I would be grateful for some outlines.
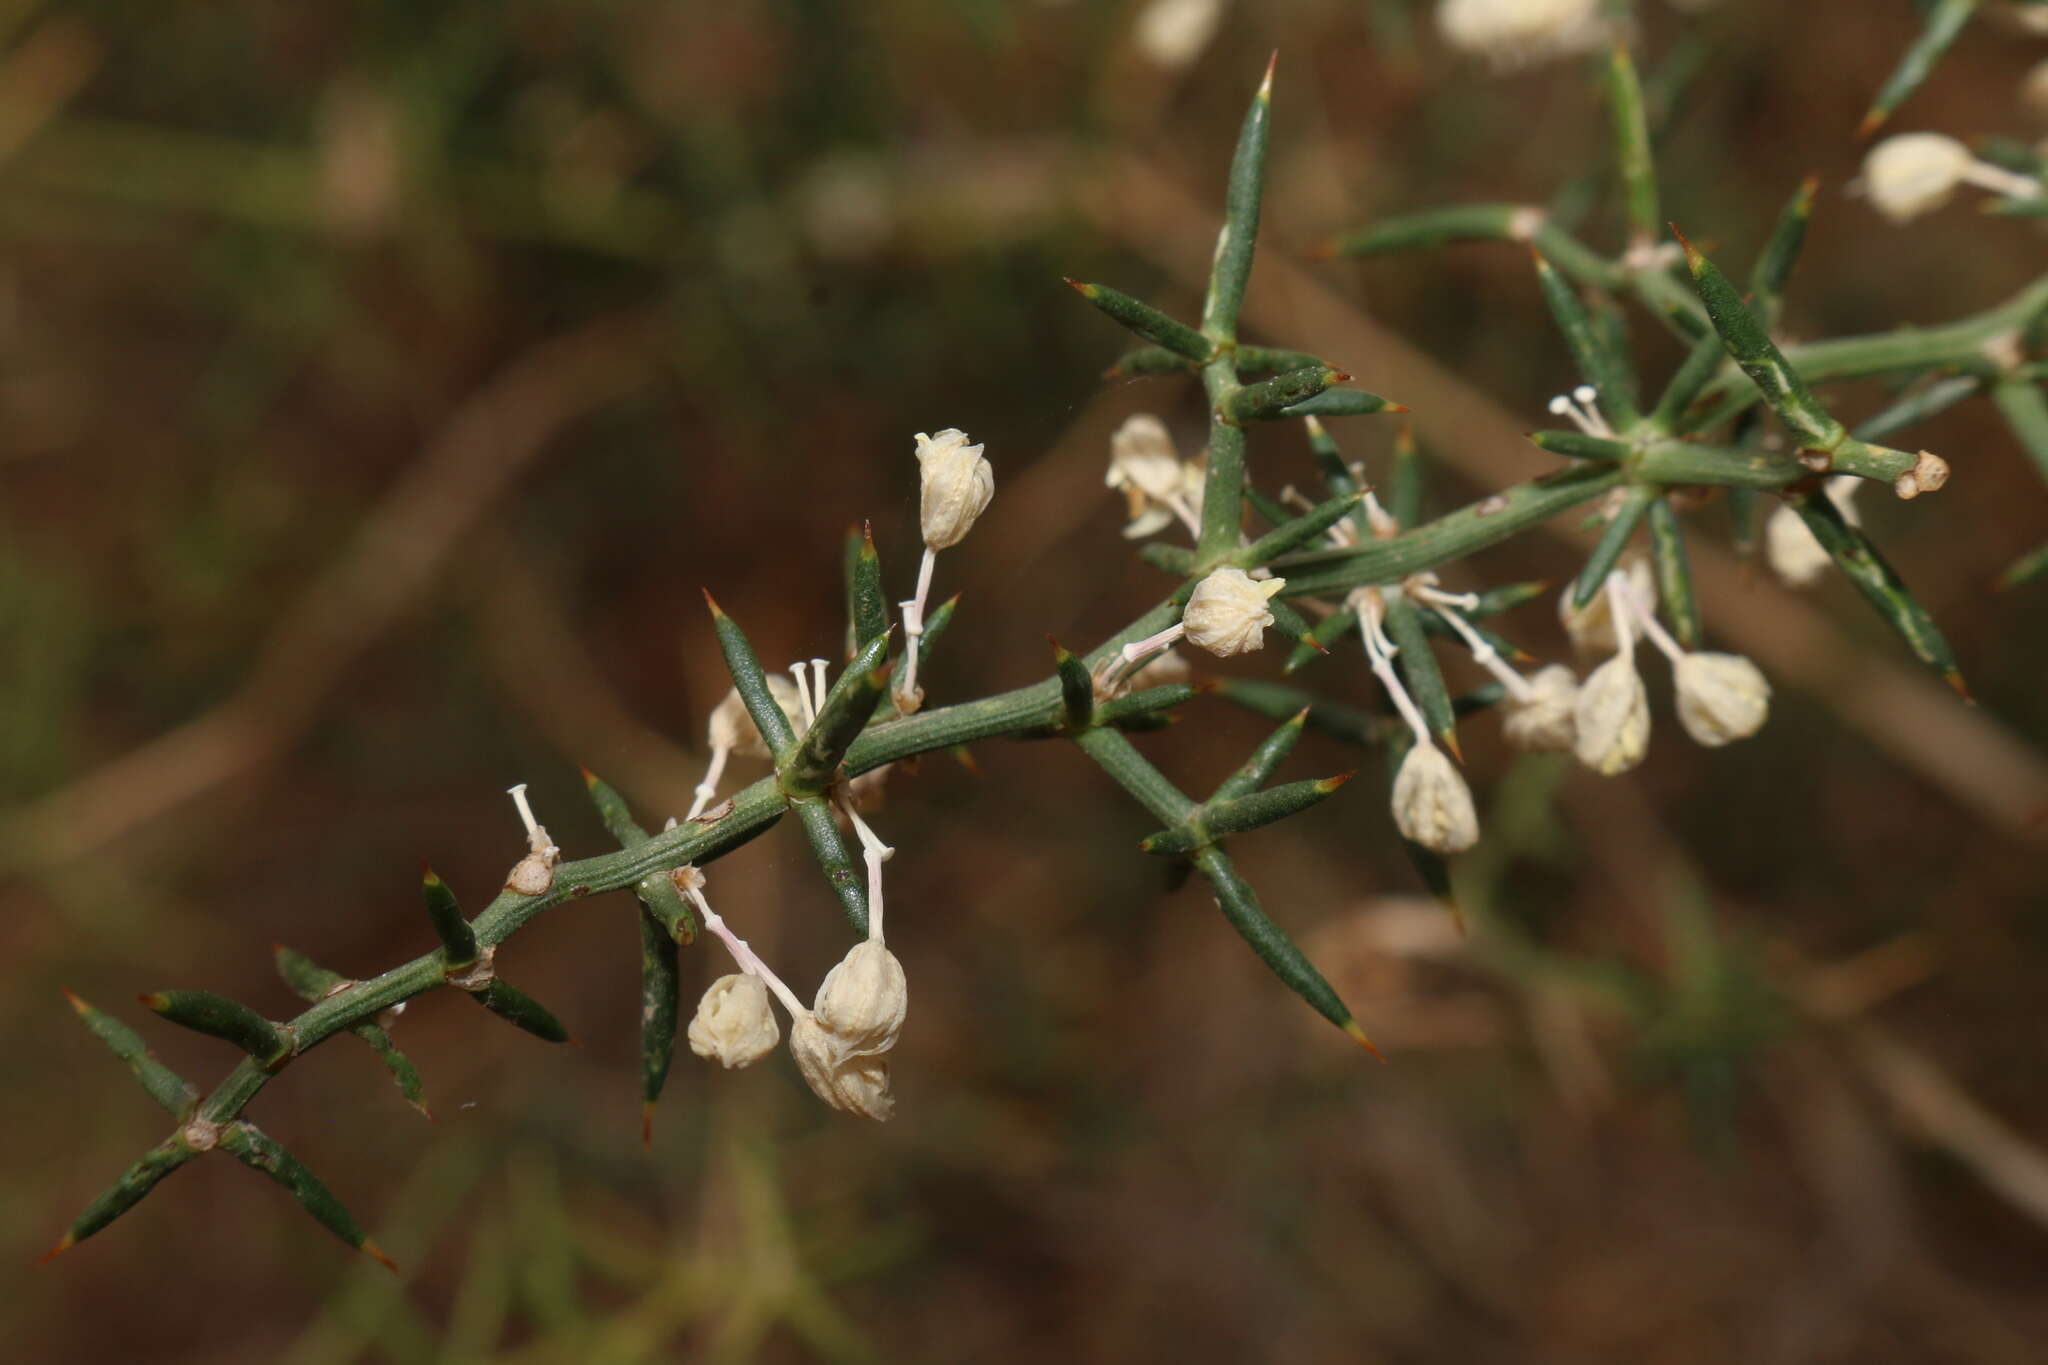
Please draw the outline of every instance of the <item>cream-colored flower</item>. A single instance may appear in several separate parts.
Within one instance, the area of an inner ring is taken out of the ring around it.
[[[1499,69],[1508,69],[1596,47],[1607,31],[1601,17],[1599,0],[1441,0],[1437,14],[1439,28],[1448,42],[1460,50],[1482,56]]]
[[[1579,686],[1571,669],[1562,664],[1551,664],[1525,679],[1529,689],[1526,698],[1509,694],[1504,704],[1503,736],[1512,747],[1530,752],[1570,752],[1576,740],[1576,702]]]
[[[1224,7],[1223,0],[1151,0],[1138,17],[1133,34],[1135,46],[1154,65],[1169,71],[1181,69],[1194,61],[1209,44],[1219,24]]]
[[[893,1097],[890,1092],[888,1060],[885,1055],[875,1054],[842,1059],[838,1042],[810,1013],[801,1013],[793,1021],[788,1045],[801,1075],[816,1095],[833,1107],[878,1121],[886,1121],[893,1113]]]
[[[907,1010],[907,983],[902,965],[883,943],[869,938],[857,944],[826,975],[816,995],[813,1013],[820,1026],[831,1036],[839,1048],[840,1059],[886,1052],[896,1044]]]
[[[1820,579],[1832,564],[1832,558],[1791,506],[1781,504],[1765,519],[1764,542],[1766,559],[1774,573],[1790,586],[1807,587]]]
[[[1576,651],[1585,656],[1611,654],[1619,647],[1612,612],[1612,593],[1602,590],[1582,610],[1571,605],[1572,590],[1569,586],[1559,597],[1559,615]],[[1646,557],[1637,552],[1624,557],[1622,567],[1628,577],[1629,589],[1648,601],[1654,590],[1651,567]]]
[[[1746,657],[1726,653],[1701,651],[1686,654],[1673,665],[1679,719],[1694,741],[1711,748],[1751,736],[1761,727],[1767,717],[1771,688],[1761,671]]]
[[[1140,539],[1164,529],[1178,517],[1198,525],[1207,465],[1201,460],[1182,462],[1167,427],[1156,416],[1142,413],[1130,416],[1112,436],[1110,463],[1104,479],[1107,487],[1125,493],[1129,521],[1122,532],[1126,539]]]
[[[915,438],[921,477],[920,513],[922,536],[928,549],[936,551],[959,543],[992,500],[994,474],[981,445],[969,443],[965,432],[948,428],[933,436],[918,432]]]
[[[1198,584],[1184,611],[1183,624],[1187,641],[1222,658],[1263,648],[1263,631],[1273,623],[1274,618],[1267,602],[1285,587],[1285,579],[1254,580],[1240,568],[1224,568],[1213,571]]]
[[[748,757],[771,759],[773,755],[737,691],[734,687],[728,691],[710,714],[708,741],[713,750],[725,749]],[[771,696],[788,719],[793,731],[801,733],[799,692],[794,682],[785,674],[766,675],[766,683]]]
[[[1898,134],[1880,141],[1867,155],[1863,167],[1862,185],[1874,208],[1893,223],[1900,225],[1943,206],[1968,178],[1976,160],[1964,144],[1946,135],[1928,132]]]
[[[1575,753],[1582,763],[1605,776],[1612,776],[1638,765],[1646,752],[1650,728],[1646,690],[1631,653],[1619,653],[1593,670],[1580,689],[1575,708]]]
[[[1477,843],[1478,822],[1468,785],[1449,759],[1431,742],[1419,740],[1409,751],[1398,770],[1392,792],[1391,809],[1401,835],[1441,855],[1463,852]]]
[[[780,1031],[764,981],[756,975],[736,973],[720,977],[705,991],[687,1031],[688,1042],[695,1055],[718,1062],[727,1069],[745,1068],[772,1052],[780,1041]]]

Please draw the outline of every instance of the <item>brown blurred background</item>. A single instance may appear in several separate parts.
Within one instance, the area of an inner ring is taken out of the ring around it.
[[[1312,346],[1417,412],[1440,512],[1550,463],[1514,438],[1572,378],[1518,250],[1469,248],[1363,267],[1304,264],[1308,245],[1380,215],[1472,199],[1539,201],[1604,157],[1604,111],[1575,63],[1499,78],[1444,51],[1419,3],[1231,4],[1212,43],[1179,70],[1141,53],[1125,3],[124,5],[0,4],[0,1023],[8,1126],[0,1202],[0,1334],[29,1360],[489,1360],[2039,1361],[2048,1323],[2048,1095],[2042,1083],[2048,880],[2040,845],[2048,593],[1987,594],[1990,576],[2041,537],[2048,492],[1981,400],[1915,433],[1957,470],[1938,498],[1865,501],[1869,526],[1950,633],[1982,706],[1970,713],[1926,678],[1842,582],[1797,598],[1709,553],[1709,634],[1763,662],[1781,688],[1762,736],[1708,755],[1677,733],[1659,668],[1652,758],[1613,782],[1503,752],[1491,720],[1466,727],[1488,838],[1457,870],[1474,937],[1461,942],[1402,861],[1373,780],[1238,849],[1244,868],[1392,1058],[1378,1067],[1278,986],[1193,887],[1172,895],[1133,846],[1149,822],[1069,746],[981,745],[979,777],[938,756],[888,790],[890,927],[916,998],[886,1128],[822,1111],[782,1058],[730,1075],[680,1056],[649,1155],[638,1148],[636,934],[627,900],[568,906],[523,932],[499,961],[579,1036],[554,1050],[440,995],[398,1025],[438,1119],[419,1120],[365,1049],[342,1039],[267,1089],[252,1114],[323,1177],[406,1269],[395,1283],[234,1163],[197,1162],[103,1235],[39,1271],[23,1268],[165,1124],[64,1005],[60,985],[132,1019],[173,1067],[209,1086],[233,1058],[128,1003],[160,986],[208,986],[285,1016],[273,940],[365,976],[431,946],[415,883],[423,855],[477,909],[522,847],[504,787],[522,779],[571,858],[607,848],[575,766],[610,777],[652,824],[687,805],[722,674],[697,591],[710,587],[771,662],[838,653],[840,535],[866,517],[901,595],[917,555],[911,433],[957,424],[988,445],[999,497],[937,582],[966,600],[927,684],[936,705],[1042,677],[1047,633],[1085,647],[1150,604],[1163,581],[1132,561],[1100,476],[1115,423],[1150,408],[1198,444],[1199,400],[1183,381],[1099,382],[1126,339],[1059,283],[1096,278],[1191,315],[1234,131],[1270,48],[1281,52],[1264,246],[1247,317],[1259,339]],[[2003,300],[2048,258],[2036,227],[1955,208],[1901,232],[1846,197],[1856,120],[1917,22],[1909,3],[1726,4],[1689,23],[1714,50],[1664,154],[1667,214],[1742,263],[1803,173],[1824,187],[1785,325],[1805,337],[1940,321]],[[795,981],[810,982],[846,948],[844,925],[793,830],[778,830],[711,869],[713,902]],[[2035,137],[2014,90],[2048,45],[1978,24],[1895,125]],[[1210,699],[1143,747],[1190,788],[1214,784],[1266,728]],[[1570,538],[1539,532],[1446,575],[1459,588],[1573,572]],[[1255,436],[1262,480],[1308,480],[1297,432]],[[1311,736],[1284,775],[1344,771],[1366,757]],[[1363,705],[1371,679],[1354,656],[1303,679]],[[1505,625],[1546,658],[1564,647],[1543,606]],[[1393,426],[1338,423],[1347,452],[1377,463]],[[1642,47],[1654,64],[1682,21],[1649,4]],[[1640,354],[1654,384],[1677,353],[1643,321]],[[690,952],[686,991],[726,968],[717,952]],[[1841,398],[1851,421],[1884,401],[1874,385]]]

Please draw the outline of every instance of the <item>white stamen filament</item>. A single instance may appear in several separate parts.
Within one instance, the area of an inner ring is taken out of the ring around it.
[[[914,598],[899,603],[904,618],[906,660],[900,685],[897,689],[898,696],[910,701],[917,697],[916,683],[921,637],[925,629],[924,610],[929,593],[935,565],[936,552],[928,546],[923,553]]]
[[[811,661],[813,702],[812,709],[812,721],[815,722],[817,713],[821,712],[827,693],[827,660],[814,657]]]
[[[1368,589],[1353,595],[1354,608],[1358,615],[1367,653],[1372,669],[1419,743],[1433,743],[1426,723],[1392,667],[1392,659],[1399,649],[1385,634],[1381,624],[1385,604],[1378,594]]]
[[[883,940],[883,901],[881,864],[894,856],[894,848],[884,844],[848,800],[840,799],[838,808],[847,816],[862,847],[868,875],[869,940],[880,944]]]
[[[1634,635],[1630,627],[1630,619],[1634,614],[1631,593],[1626,573],[1618,569],[1610,572],[1606,586],[1610,601],[1610,613],[1616,638],[1616,655],[1633,655],[1635,644]]]
[[[2035,178],[1980,160],[1972,160],[1961,176],[1965,182],[2010,198],[2030,198],[2041,195],[2044,190],[2043,183]]]
[[[513,799],[529,840],[530,851],[534,854],[551,858],[559,853],[559,848],[549,841],[534,816],[526,796],[527,784],[521,783],[507,789]]]
[[[713,748],[703,779],[694,789],[693,801],[686,818],[695,819],[714,797],[731,751],[730,746],[721,746]]]
[[[736,935],[710,906],[700,889],[692,888],[685,893],[694,904],[705,927],[723,942],[734,959],[744,972],[758,977],[770,988],[794,1019],[809,1011],[787,986],[754,952],[747,943]]]
[[[1527,703],[1534,695],[1534,689],[1520,674],[1499,657],[1497,650],[1475,630],[1455,608],[1473,609],[1478,604],[1477,594],[1450,594],[1434,588],[1423,587],[1416,590],[1417,596],[1439,608],[1439,613],[1466,644],[1475,662],[1499,680],[1515,700]]]
[[[1636,619],[1659,650],[1674,664],[1684,658],[1686,652],[1658,621],[1653,607],[1646,597],[1638,594],[1626,584],[1624,575],[1623,598],[1630,606]]]
[[[1379,502],[1374,491],[1369,488],[1364,492],[1363,505],[1369,528],[1376,539],[1390,538],[1400,533],[1400,524]]]
[[[1558,395],[1549,400],[1548,409],[1553,415],[1568,417],[1583,433],[1612,440],[1617,434],[1600,413],[1597,405],[1597,392],[1591,385],[1580,385],[1569,395]]]
[[[1122,646],[1119,652],[1098,664],[1093,674],[1097,695],[1108,696],[1148,658],[1163,651],[1179,640],[1185,633],[1185,622],[1177,623],[1151,636]]]

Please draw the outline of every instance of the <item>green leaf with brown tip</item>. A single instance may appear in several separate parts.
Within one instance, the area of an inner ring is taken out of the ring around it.
[[[1352,1014],[1317,968],[1265,911],[1255,893],[1223,850],[1210,846],[1195,854],[1195,866],[1211,884],[1218,908],[1259,957],[1287,987],[1334,1024],[1364,1041]]]
[[[1360,505],[1363,495],[1356,491],[1327,499],[1304,513],[1280,525],[1233,556],[1233,561],[1239,566],[1247,569],[1261,566],[1321,538],[1333,526],[1345,520]]]
[[[1782,296],[1786,283],[1802,249],[1819,182],[1818,177],[1808,175],[1786,204],[1753,267],[1750,279],[1751,306],[1765,327],[1775,326],[1782,309]]]
[[[1624,187],[1628,226],[1633,240],[1638,243],[1654,243],[1661,234],[1658,189],[1642,86],[1626,43],[1618,38],[1610,45],[1606,83],[1618,167]]]
[[[678,940],[644,907],[638,920],[642,960],[640,1011],[641,1072],[643,1101],[643,1144],[651,1144],[653,1112],[671,1069],[679,1021],[680,987]]]
[[[319,1179],[283,1146],[244,1119],[222,1127],[219,1137],[220,1146],[288,1191],[295,1201],[322,1225],[351,1248],[364,1251],[395,1272],[397,1267],[364,1233],[354,1219]]]
[[[1855,426],[1850,435],[1863,442],[1876,441],[1935,416],[1980,391],[1984,381],[1976,375],[1965,374],[1948,376],[1932,383],[1915,387],[1895,401]]]
[[[1837,565],[1892,628],[1901,636],[1915,657],[1966,696],[1953,652],[1929,613],[1916,601],[1896,572],[1859,528],[1849,524],[1817,483],[1807,490],[1788,496],[1787,500]]]
[[[1682,528],[1668,498],[1658,498],[1649,507],[1647,517],[1651,547],[1651,561],[1662,607],[1676,640],[1689,651],[1700,647],[1701,626]]]
[[[872,719],[879,700],[887,695],[890,667],[885,663],[891,641],[886,633],[868,642],[837,678],[818,707],[816,717],[801,739],[777,760],[777,776],[784,790],[793,795],[811,795],[824,791],[834,780],[847,748]]]
[[[1650,417],[1651,424],[1668,433],[1678,431],[1687,412],[1719,372],[1727,354],[1719,335],[1710,331],[1693,342],[1687,355],[1668,383]]]
[[[658,871],[647,876],[635,885],[634,892],[643,909],[673,942],[683,945],[694,941],[697,930],[694,910],[677,889],[666,871]],[[584,774],[587,789],[608,831],[623,849],[636,849],[649,841],[648,833],[633,818],[624,800],[617,791],[586,768]]]
[[[1216,695],[1251,712],[1274,720],[1285,720],[1305,710],[1307,727],[1324,734],[1366,747],[1379,747],[1394,726],[1389,721],[1348,704],[1313,695],[1300,688],[1256,679],[1227,679],[1216,685]]]
[[[707,591],[704,596],[713,618],[715,634],[734,686],[770,751],[780,758],[795,742],[796,737],[788,717],[780,708],[767,686],[766,676],[748,639],[736,624],[726,615]]]
[[[292,1037],[285,1029],[246,1006],[216,993],[196,990],[170,990],[139,997],[142,1003],[175,1024],[231,1042],[269,1069],[281,1064],[291,1056],[293,1049]]]
[[[1372,393],[1352,388],[1328,388],[1313,396],[1282,408],[1276,415],[1289,418],[1362,416],[1410,411],[1406,406]]]
[[[1404,424],[1396,434],[1392,447],[1392,471],[1388,481],[1388,493],[1384,507],[1399,526],[1406,527],[1420,524],[1424,514],[1425,479],[1425,461],[1411,424]]]
[[[140,1036],[117,1018],[93,1007],[67,990],[66,997],[87,1028],[127,1065],[132,1075],[150,1098],[174,1117],[184,1119],[201,1099],[198,1090],[154,1057]]]
[[[1994,582],[1995,590],[2006,591],[2048,577],[2048,542],[2021,557],[2003,570]]]
[[[1749,378],[1788,430],[1806,448],[1833,452],[1847,436],[1846,429],[1826,411],[1773,341],[1767,331],[1725,276],[1680,234],[1697,292],[1728,354]]]
[[[275,962],[280,975],[294,992],[310,1002],[319,1002],[356,984],[351,979],[318,964],[304,955],[282,945],[274,947]],[[425,1116],[432,1117],[423,1097],[423,1083],[415,1066],[393,1043],[386,1031],[375,1023],[363,1022],[350,1027],[348,1031],[372,1049],[391,1074],[407,1102]]]
[[[2040,381],[2014,377],[2003,380],[1994,386],[1991,395],[1996,406],[2021,446],[2043,478],[2048,478],[2048,390]]]
[[[135,1206],[169,1174],[202,1154],[175,1135],[145,1152],[139,1160],[129,1167],[75,1219],[58,1244],[42,1257],[42,1261],[49,1261],[103,1229]]]
[[[1225,199],[1225,219],[1218,236],[1200,330],[1210,338],[1225,341],[1235,340],[1239,312],[1252,267],[1259,225],[1270,126],[1271,98],[1276,52],[1246,114],[1231,165]]]
[[[1369,228],[1336,236],[1321,248],[1319,255],[1356,259],[1437,247],[1455,243],[1519,240],[1523,226],[1541,218],[1542,210],[1528,205],[1499,203],[1450,206],[1391,218]]]
[[[1635,385],[1631,363],[1626,353],[1616,348],[1611,333],[1597,324],[1575,285],[1538,252],[1533,255],[1541,292],[1584,382],[1596,390],[1599,408],[1611,425],[1619,431],[1629,430],[1639,418],[1633,400]]]
[[[858,533],[848,531],[845,549],[845,583],[849,629],[855,653],[886,633],[890,624],[890,608],[883,585],[881,568],[869,528],[864,525]]]
[[[1923,23],[1922,31],[1908,48],[1880,90],[1858,128],[1858,137],[1866,137],[1875,132],[1924,80],[1976,11],[1979,0],[1934,0]]]
[[[1308,708],[1304,707],[1280,725],[1257,747],[1249,758],[1215,790],[1210,799],[1211,803],[1243,797],[1264,787],[1299,740],[1307,722]]]
[[[1356,630],[1358,622],[1356,613],[1348,607],[1338,609],[1314,624],[1306,635],[1292,649],[1283,667],[1283,674],[1290,674],[1317,658],[1327,657],[1331,647],[1348,633]]]
[[[1240,381],[1276,375],[1283,372],[1327,365],[1325,361],[1312,354],[1296,350],[1261,346],[1241,345],[1234,350],[1235,365]]]
[[[1612,464],[1619,464],[1632,456],[1634,448],[1630,443],[1574,430],[1540,430],[1527,434],[1531,443],[1544,450],[1576,459]]]
[[[1385,628],[1397,650],[1393,662],[1429,729],[1456,752],[1455,721],[1448,691],[1422,623],[1419,606],[1404,594],[1385,593]]]
[[[1088,666],[1049,637],[1052,648],[1064,706],[1064,724],[1071,730],[1085,729],[1093,723],[1095,702],[1094,681]]]
[[[1146,346],[1132,350],[1119,357],[1104,376],[1111,379],[1141,377],[1187,372],[1191,367],[1191,361],[1163,347]]]
[[[1345,462],[1337,443],[1320,420],[1310,415],[1304,423],[1312,456],[1327,491],[1336,497],[1361,491],[1361,486],[1351,467]]]
[[[1347,773],[1328,778],[1298,781],[1224,800],[1213,800],[1192,812],[1188,820],[1158,832],[1141,842],[1140,850],[1157,855],[1182,855],[1224,837],[1245,833],[1284,819],[1317,805],[1343,786],[1352,774]]]
[[[1146,340],[1181,358],[1198,363],[1207,362],[1214,350],[1213,344],[1198,331],[1144,302],[1106,286],[1070,280],[1066,282],[1103,313]]]
[[[829,802],[822,796],[810,796],[792,800],[790,808],[796,815],[813,850],[813,854],[852,927],[863,936],[868,932],[865,865],[854,853],[839,829]]]

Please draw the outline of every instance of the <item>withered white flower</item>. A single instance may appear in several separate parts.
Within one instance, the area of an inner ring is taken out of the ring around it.
[[[840,1059],[884,1052],[894,1047],[907,1012],[907,982],[901,963],[881,941],[872,938],[856,944],[826,975],[816,995],[813,1015],[838,1046]]]
[[[1466,851],[1478,841],[1478,822],[1468,785],[1449,759],[1431,742],[1418,741],[1409,751],[1398,770],[1392,791],[1391,808],[1397,827],[1403,836],[1441,855]]]
[[[1220,568],[1199,582],[1185,609],[1182,622],[1187,641],[1222,658],[1263,648],[1263,632],[1275,620],[1267,602],[1286,586],[1282,577],[1256,581],[1239,568]]]
[[[1687,653],[1673,663],[1679,719],[1694,741],[1713,748],[1755,734],[1767,717],[1771,688],[1766,678],[1748,658],[1727,653],[1700,651]]]
[[[886,1121],[893,1112],[887,1056],[879,1054],[841,1058],[839,1042],[807,1011],[794,1016],[788,1044],[801,1076],[817,1096],[833,1107],[877,1121]]]
[[[1509,695],[1504,702],[1503,736],[1512,747],[1530,752],[1571,752],[1576,738],[1576,706],[1579,684],[1570,667],[1552,663],[1526,678],[1527,696]]]
[[[1637,765],[1645,755],[1651,726],[1646,691],[1630,650],[1624,650],[1593,670],[1578,692],[1574,717],[1576,731],[1574,750],[1581,763],[1606,776],[1614,776]]]
[[[713,710],[709,719],[708,744],[714,752],[721,750],[761,759],[771,759],[773,755],[736,688],[729,690]],[[801,733],[804,727],[802,723],[799,690],[791,678],[784,674],[768,674],[765,679],[771,696],[789,720],[792,730]]]
[[[1977,159],[1963,143],[1940,133],[1918,132],[1894,135],[1878,143],[1866,156],[1859,184],[1875,208],[1894,224],[1902,224],[1945,205],[1958,187],[1966,183],[2010,197],[2030,197],[2042,193],[2041,181]]]
[[[983,445],[969,443],[966,433],[949,427],[933,436],[917,432],[915,439],[921,479],[920,519],[923,539],[929,551],[944,549],[959,543],[991,501],[993,493],[993,470],[982,453]]]
[[[1614,623],[1612,594],[1603,590],[1582,609],[1571,605],[1572,589],[1568,586],[1559,599],[1559,615],[1576,651],[1585,656],[1610,654],[1618,648],[1619,642]],[[1621,567],[1627,575],[1630,589],[1646,598],[1653,592],[1652,570],[1646,557],[1637,552],[1624,556]]]
[[[1484,57],[1498,69],[1512,68],[1597,47],[1606,32],[1598,0],[1440,0],[1437,15],[1439,29],[1452,47]]]
[[[1781,504],[1765,519],[1764,544],[1766,559],[1774,573],[1790,586],[1809,587],[1821,578],[1832,564],[1832,558],[1793,509]]]
[[[1167,427],[1154,415],[1141,413],[1130,416],[1112,436],[1110,463],[1104,480],[1107,487],[1125,493],[1129,520],[1122,534],[1129,539],[1143,538],[1168,527],[1176,518],[1198,531],[1205,467],[1201,462],[1182,463]]]
[[[559,860],[560,850],[552,841],[546,829],[537,822],[526,794],[527,783],[520,783],[507,790],[513,799],[528,838],[529,852],[514,867],[508,875],[505,885],[507,889],[526,896],[541,896],[551,888],[554,878],[554,868]]]
[[[718,1062],[727,1069],[745,1068],[772,1052],[780,1041],[780,1031],[765,982],[756,975],[735,972],[718,978],[704,993],[686,1034],[695,1055]]]

